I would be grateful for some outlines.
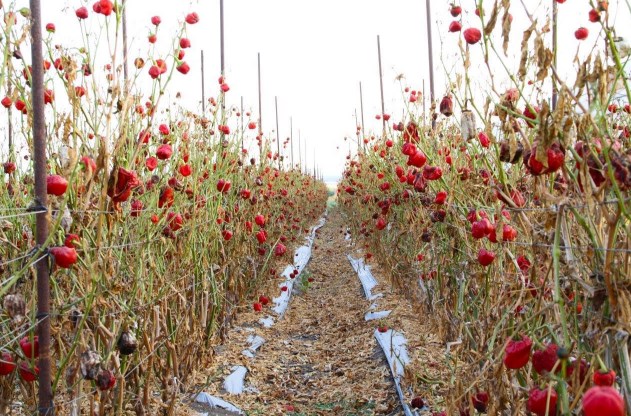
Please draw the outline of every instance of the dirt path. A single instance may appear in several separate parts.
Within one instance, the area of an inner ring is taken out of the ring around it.
[[[288,310],[284,317],[271,328],[265,329],[254,323],[261,315],[244,316],[243,331],[233,337],[219,354],[223,363],[240,364],[249,368],[245,384],[255,390],[236,396],[223,396],[251,415],[287,414],[302,415],[399,415],[400,409],[394,387],[384,357],[373,336],[375,322],[365,322],[364,316],[370,304],[363,296],[360,283],[347,258],[348,242],[344,240],[342,216],[334,210],[315,240],[312,258],[302,275],[304,284],[297,284]],[[240,338],[253,332],[267,340],[253,360],[243,357],[234,346]],[[306,283],[309,276],[313,279],[312,283]]]

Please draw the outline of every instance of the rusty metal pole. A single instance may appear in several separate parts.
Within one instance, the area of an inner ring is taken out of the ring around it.
[[[263,138],[262,123],[262,105],[261,82],[261,66],[260,53],[257,54],[258,68],[258,111],[259,115],[258,124],[259,130],[258,128],[259,140],[259,158],[261,162],[262,160],[263,145],[262,142]]]
[[[35,206],[40,207],[47,207],[46,170],[46,129],[44,107],[44,95],[43,86],[44,82],[41,19],[41,5],[39,0],[30,0],[31,24],[32,84],[33,132],[35,195]],[[38,362],[39,372],[39,383],[38,400],[39,414],[49,416],[54,415],[53,396],[51,384],[50,329],[49,304],[50,300],[49,265],[48,261],[37,261],[36,267],[37,275],[37,329],[39,344],[39,357]],[[49,232],[48,228],[47,213],[40,209],[36,217],[36,243],[41,248],[46,242]]]
[[[278,113],[278,109],[277,96],[275,96],[275,102],[276,122],[276,127],[277,147],[278,167],[279,171],[281,168],[281,162],[280,147],[279,132]]]
[[[201,51],[201,86],[202,106],[202,113],[205,113],[205,101],[206,103],[205,96],[205,89],[204,68],[204,53],[202,49]]]
[[[380,37],[381,36],[377,35],[378,56],[379,64],[379,76],[380,82],[381,102],[381,106],[382,114],[381,116],[383,129],[382,134],[382,138],[385,138],[386,132],[386,122],[384,117],[385,113],[384,95],[383,88],[382,62],[381,58]]]
[[[122,0],[122,23],[123,57],[123,71],[125,88],[125,92],[127,92],[128,84],[128,48],[127,25],[127,11],[126,6],[127,0]]]
[[[552,0],[553,6],[552,4],[553,21],[552,34],[553,40],[552,38],[553,46],[552,44],[553,58],[553,65],[556,71],[558,70],[557,65],[557,58],[558,36],[558,15],[557,2],[556,0]],[[552,82],[552,109],[555,110],[557,105],[558,89],[555,81],[553,77]]]
[[[426,0],[426,16],[427,28],[428,50],[429,59],[428,60],[429,65],[430,85],[430,109],[433,104],[435,99],[434,78],[433,48],[432,35],[431,17],[430,0]],[[432,129],[435,129],[436,122],[432,116]]]

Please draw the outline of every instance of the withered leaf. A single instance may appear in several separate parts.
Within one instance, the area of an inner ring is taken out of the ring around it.
[[[549,69],[552,64],[554,55],[550,49],[545,47],[544,41],[542,36],[538,35],[535,39],[535,54],[537,62],[538,70],[536,77],[538,81],[543,81],[548,75]]]
[[[503,15],[502,22],[502,29],[503,47],[504,55],[507,56],[507,52],[509,41],[509,36],[512,24],[512,19],[509,10],[510,4],[510,0],[503,0],[505,11]]]
[[[489,18],[484,28],[484,33],[485,35],[489,35],[493,30],[497,22],[497,20],[499,13],[498,3],[497,0],[496,0],[494,4],[493,9]]]
[[[530,27],[525,31],[524,31],[522,40],[521,45],[521,55],[520,64],[518,72],[519,79],[523,81],[527,73],[528,53],[529,55],[528,43],[531,36],[536,27],[536,21],[533,21]]]

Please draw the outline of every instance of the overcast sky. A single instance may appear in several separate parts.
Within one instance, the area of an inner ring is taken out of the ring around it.
[[[424,79],[426,92],[429,97],[425,0],[225,0],[225,20],[226,74],[229,85],[228,104],[238,105],[243,95],[246,108],[257,114],[257,53],[261,52],[263,93],[263,126],[266,134],[271,135],[275,126],[274,97],[278,96],[279,116],[281,140],[290,135],[290,115],[293,119],[296,160],[298,129],[307,144],[307,166],[313,166],[314,150],[316,163],[328,180],[340,176],[349,146],[345,136],[352,140],[352,151],[355,152],[355,110],[360,113],[359,82],[363,83],[365,129],[381,132],[381,122],[374,117],[381,112],[377,54],[377,34],[381,37],[386,113],[392,114],[392,121],[401,120],[403,104],[397,75],[404,74],[404,84],[421,91]],[[201,22],[188,28],[188,37],[193,41],[186,58],[192,69],[187,76],[176,76],[170,92],[181,91],[183,105],[195,109],[200,99],[200,49],[205,50],[206,96],[216,95],[219,66],[219,1],[128,0],[129,35],[131,39],[130,56],[146,56],[148,48],[147,36],[152,29],[150,17],[158,14],[163,21],[158,34],[157,48],[168,51],[178,25],[189,11],[197,11]],[[581,25],[590,29],[590,38],[580,46],[584,55],[594,46],[599,26],[587,22],[589,2],[585,0],[568,0],[559,6],[559,66],[561,73],[571,76],[573,69],[571,60],[579,45],[573,33]],[[448,34],[447,27],[452,18],[449,12],[449,1],[431,1],[436,78],[436,95],[441,98],[446,86],[441,58],[450,70],[460,62],[456,55],[458,34]],[[56,40],[66,45],[79,44],[77,37],[78,23],[73,11],[86,2],[63,0],[47,0],[43,2],[43,23],[55,22],[57,26]],[[514,27],[512,34],[511,53],[518,53],[522,30],[529,24],[520,1],[513,0]],[[629,10],[624,6],[616,17],[618,34],[629,38],[631,29]],[[461,1],[464,10],[463,27],[481,25],[473,12],[475,1]],[[552,0],[537,1],[523,0],[537,17],[549,12]],[[98,30],[103,20],[91,13],[92,0],[87,5],[91,12],[89,24]],[[473,48],[474,67],[480,59],[479,45]],[[485,1],[487,12],[491,11],[491,1]],[[20,0],[17,5],[27,5],[28,1]],[[611,8],[615,9],[616,1],[611,1]]]

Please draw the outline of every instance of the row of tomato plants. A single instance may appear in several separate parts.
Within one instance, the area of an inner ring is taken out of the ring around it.
[[[68,11],[76,16],[85,44],[82,49],[66,48],[56,44],[54,23],[46,23],[45,96],[48,145],[47,206],[39,206],[33,198],[30,68],[20,50],[28,48],[29,11],[10,4],[2,6],[5,38],[2,85],[6,87],[2,103],[13,127],[13,147],[4,156],[0,203],[2,216],[0,262],[2,308],[0,312],[0,414],[17,405],[17,413],[31,413],[37,409],[38,357],[35,262],[48,262],[51,272],[52,369],[56,411],[65,414],[90,409],[90,414],[121,414],[132,409],[139,414],[155,413],[162,408],[173,414],[182,386],[193,384],[195,372],[212,358],[212,347],[222,340],[245,299],[268,299],[277,293],[262,293],[265,281],[277,277],[277,269],[292,261],[293,250],[325,207],[327,192],[324,184],[296,169],[282,169],[281,156],[273,153],[253,117],[224,106],[230,88],[224,76],[219,78],[217,99],[211,98],[206,113],[190,111],[162,100],[172,78],[188,74],[185,53],[192,43],[185,35],[187,28],[201,19],[194,11],[182,16],[180,34],[165,58],[159,58],[155,49],[134,59],[129,82],[123,78],[119,54],[103,55],[85,31],[86,19],[97,19],[111,45],[120,45],[121,2],[98,0],[91,7]],[[46,244],[39,248],[34,241],[35,212],[46,210],[51,230]],[[146,17],[157,31],[161,17]],[[249,147],[258,149],[258,159],[248,154]]]
[[[542,25],[536,22],[524,33],[518,73],[509,73],[514,66],[499,59],[510,80],[510,86],[500,92],[491,73],[487,92],[474,89],[470,74],[474,56],[486,59],[478,65],[491,71],[488,58],[501,36],[508,39],[512,20],[510,4],[504,3],[484,12],[484,2],[476,2],[474,25],[464,30],[458,44],[462,59],[461,73],[427,118],[419,109],[421,93],[408,87],[401,87],[407,110],[402,121],[390,121],[390,115],[378,114],[389,122],[382,135],[364,138],[363,149],[348,159],[337,195],[354,234],[364,246],[367,259],[373,257],[389,271],[391,281],[425,312],[442,341],[453,347],[442,363],[451,375],[441,391],[441,401],[416,400],[430,405],[436,414],[510,413],[553,414],[624,415],[631,392],[631,365],[628,352],[631,311],[629,200],[631,163],[628,104],[611,100],[621,79],[611,79],[601,60],[583,62],[575,87],[568,87],[542,55],[554,53],[545,46]],[[600,24],[619,75],[623,70],[612,34],[606,2],[597,2],[588,17],[592,23]],[[462,7],[452,4],[450,32],[460,33]],[[420,376],[407,385],[420,397],[432,395]],[[552,109],[542,87],[558,84],[558,105]],[[592,107],[579,99],[586,91],[593,96]],[[413,372],[422,375],[424,363],[412,363]],[[531,34],[538,52],[529,54]],[[476,47],[482,48],[482,55],[473,55]],[[501,21],[501,35],[494,26]]]

